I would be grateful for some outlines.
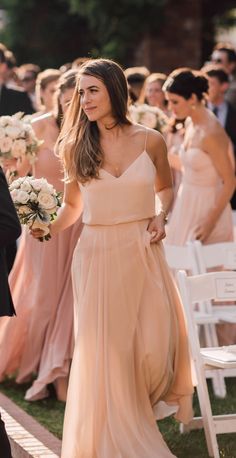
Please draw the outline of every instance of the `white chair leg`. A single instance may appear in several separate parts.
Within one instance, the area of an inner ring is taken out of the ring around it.
[[[213,391],[215,395],[216,396],[220,398],[225,398],[227,393],[225,381],[221,371],[214,371],[213,374],[212,381]],[[214,347],[219,345],[216,331],[215,326],[214,324],[210,325],[204,325],[204,331],[205,337],[206,347]]]
[[[208,389],[205,377],[204,368],[201,369],[202,373],[200,377],[198,373],[198,378],[199,382],[197,386],[197,390],[202,417],[205,434],[207,445],[209,456],[216,458],[220,458],[219,451],[216,434],[214,423],[212,416],[211,406],[209,400]]]

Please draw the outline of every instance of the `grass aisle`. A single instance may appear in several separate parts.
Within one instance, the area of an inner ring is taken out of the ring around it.
[[[47,399],[30,403],[24,400],[24,394],[29,385],[18,385],[12,380],[8,380],[0,384],[0,391],[6,395],[29,414],[37,420],[56,436],[61,439],[64,410],[64,403],[57,401],[54,395]],[[184,435],[180,435],[179,430],[179,424],[174,420],[169,418],[159,422],[159,427],[172,452],[179,458],[208,458],[207,450],[204,435],[202,430],[192,432]],[[236,379],[227,379],[227,390],[228,394],[226,399],[223,400],[215,399],[211,392],[212,405],[214,414],[232,413],[236,413]],[[220,456],[223,458],[236,458],[236,433],[234,434],[227,434],[218,436],[218,442],[220,446]],[[195,396],[194,403],[195,414],[199,415],[198,403]]]

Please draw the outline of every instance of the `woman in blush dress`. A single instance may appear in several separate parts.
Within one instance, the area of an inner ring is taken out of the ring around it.
[[[61,75],[60,71],[56,69],[46,69],[38,74],[36,81],[36,87],[35,91],[36,95],[36,101],[39,111],[32,116],[37,117],[41,114],[48,113],[52,111],[54,106],[54,95],[56,88],[57,83]]]
[[[14,320],[3,319],[0,325],[0,349],[1,353],[0,368],[0,376],[2,380],[5,375],[13,374],[17,370],[17,382],[21,383],[31,379],[33,373],[37,373],[37,378],[26,394],[26,400],[36,400],[48,396],[47,384],[54,382],[58,399],[65,401],[68,377],[73,348],[73,297],[70,270],[73,251],[81,231],[81,224],[78,220],[73,226],[58,235],[47,243],[40,244],[30,236],[27,229],[24,231],[13,270],[9,278],[10,286],[16,309],[17,316]],[[59,107],[58,116],[49,113],[47,117],[42,116],[34,120],[33,124],[37,137],[44,140],[38,152],[38,159],[32,167],[32,173],[37,178],[45,177],[58,191],[63,191],[63,175],[61,162],[54,152],[54,146],[58,136],[61,119],[60,113],[66,111],[68,102],[74,90],[77,72],[74,70],[68,74],[64,74],[59,81],[58,92]],[[19,172],[24,175],[31,169],[27,162],[18,165]]]
[[[56,221],[51,226],[51,237],[77,221],[84,203],[83,217],[84,227],[73,257],[72,273],[75,303],[75,348],[71,370],[65,417],[61,458],[116,458],[120,457],[151,458],[156,457],[169,458],[174,456],[165,443],[156,424],[156,419],[172,413],[179,420],[188,422],[192,415],[191,401],[192,391],[188,345],[182,306],[164,257],[161,239],[165,237],[164,224],[173,194],[165,144],[160,133],[130,122],[127,116],[128,89],[124,73],[115,62],[104,59],[87,61],[79,70],[78,83],[58,141],[58,150],[64,161],[66,173],[66,182],[63,206]],[[155,216],[155,189],[162,204],[159,213]],[[31,232],[36,238],[41,236],[41,230],[35,230]]]
[[[168,104],[163,90],[162,88],[168,76],[163,73],[152,73],[146,78],[139,101],[139,103],[146,103],[151,106],[160,108],[168,117],[170,114],[168,108]]]
[[[230,140],[217,119],[205,106],[203,102],[204,96],[208,89],[208,82],[203,74],[187,69],[179,69],[170,75],[164,86],[170,107],[177,118],[188,118],[185,124],[185,134],[180,158],[183,176],[170,222],[166,239],[168,243],[176,245],[183,245],[189,240],[199,239],[206,244],[233,240],[233,231],[231,210],[229,202],[235,186],[234,168],[229,156]]]
[[[205,76],[201,73],[186,69],[179,69],[171,74],[164,86],[171,109],[177,118],[187,118],[183,146],[181,150],[180,160],[182,165],[182,180],[168,227],[166,240],[168,244],[183,245],[188,241],[197,239],[206,244],[221,242],[233,241],[233,231],[232,214],[230,204],[230,199],[235,189],[234,166],[231,159],[231,143],[225,131],[213,113],[204,106],[203,99],[208,87],[208,82]],[[219,344],[231,344],[236,343],[236,325],[217,325]]]

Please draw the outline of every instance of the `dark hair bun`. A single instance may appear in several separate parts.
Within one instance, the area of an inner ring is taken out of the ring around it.
[[[202,74],[200,74],[195,76],[195,81],[196,89],[198,90],[198,94],[196,91],[196,95],[200,95],[201,95],[201,99],[204,95],[204,94],[208,92],[208,81],[206,77]]]
[[[179,69],[172,72],[167,79],[162,89],[168,92],[174,93],[183,97],[186,99],[190,98],[192,94],[195,94],[199,100],[203,99],[204,95],[208,90],[208,81],[204,74],[187,68]]]

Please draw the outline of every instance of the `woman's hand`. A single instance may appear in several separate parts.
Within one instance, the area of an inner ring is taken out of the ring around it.
[[[38,241],[48,240],[50,239],[52,234],[51,233],[51,223],[48,227],[47,225],[47,231],[44,230],[46,229],[41,229],[38,227],[35,228],[31,227],[30,229],[30,233],[34,238],[40,240]]]
[[[204,220],[196,227],[195,232],[195,238],[196,240],[200,240],[202,242],[206,241],[208,237],[209,237],[215,226],[215,224],[212,219],[208,217]]]
[[[30,234],[36,239],[38,239],[43,238],[43,237],[45,234],[43,230],[39,229],[30,229]]]
[[[147,228],[148,232],[152,234],[151,243],[156,243],[165,238],[166,236],[165,228],[166,218],[164,211],[161,211],[160,213],[152,218]]]

